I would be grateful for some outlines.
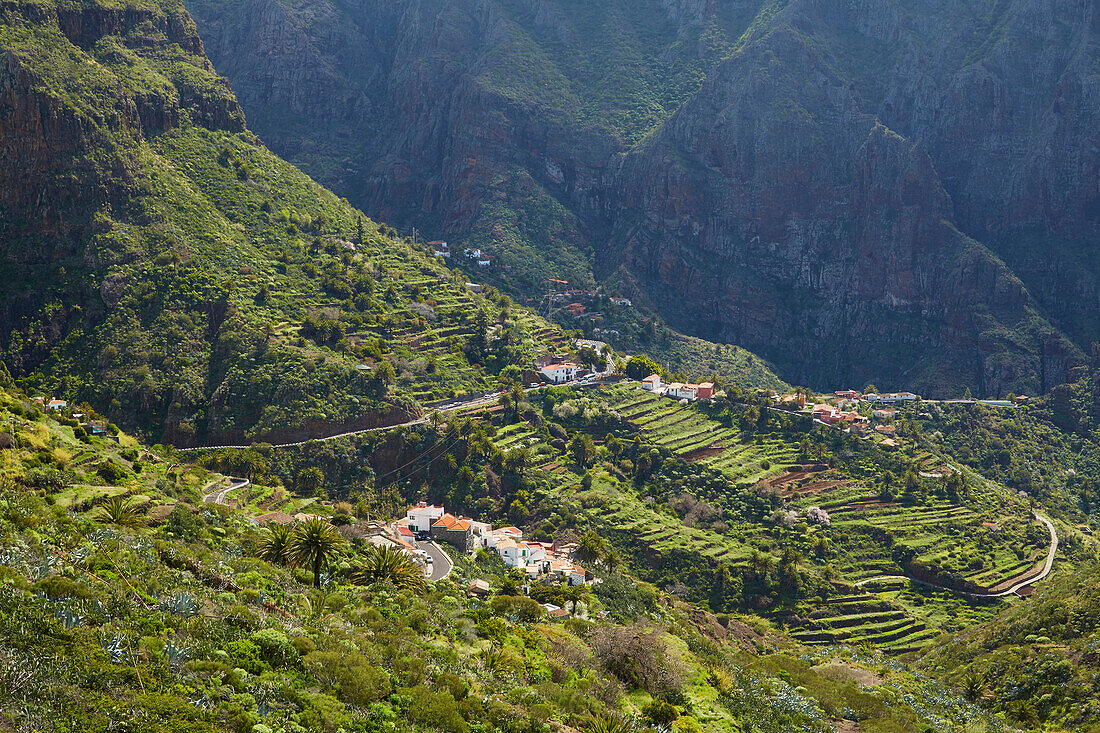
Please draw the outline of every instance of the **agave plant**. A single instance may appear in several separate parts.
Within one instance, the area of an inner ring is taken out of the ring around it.
[[[174,665],[180,665],[188,660],[190,653],[190,649],[185,646],[177,646],[171,639],[166,642],[165,649],[165,653],[168,663]]]
[[[68,607],[60,607],[55,611],[55,615],[61,623],[64,628],[68,629],[72,629],[80,625],[84,619],[75,611]]]
[[[120,527],[133,528],[144,526],[144,521],[135,505],[128,499],[121,496],[115,496],[108,499],[101,505],[100,510],[95,518],[99,523],[115,525]]]
[[[585,733],[632,733],[634,726],[629,719],[616,715],[601,715],[589,717],[584,727]]]
[[[312,518],[296,525],[286,545],[285,554],[291,564],[312,568],[315,588],[320,588],[321,569],[326,564],[346,549],[348,542],[333,526],[318,518]]]
[[[262,559],[275,564],[286,564],[288,560],[286,550],[292,534],[292,527],[272,522],[261,542],[259,555]]]
[[[191,595],[185,592],[179,592],[172,596],[161,600],[158,606],[159,611],[170,613],[184,617],[189,617],[197,615],[199,609],[197,600]]]
[[[421,569],[407,553],[390,546],[371,546],[367,551],[363,563],[354,571],[352,578],[354,582],[366,584],[383,581],[389,582],[399,589],[419,590],[424,585],[424,575]]]

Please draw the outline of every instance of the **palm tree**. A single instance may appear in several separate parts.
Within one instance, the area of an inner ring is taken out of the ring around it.
[[[347,541],[333,526],[318,518],[311,518],[296,525],[285,547],[285,555],[288,561],[296,565],[309,567],[313,570],[315,588],[320,588],[320,575],[322,567],[347,548]]]
[[[381,581],[388,581],[398,588],[408,590],[419,590],[424,584],[424,575],[420,568],[407,553],[392,546],[372,546],[367,549],[365,561],[355,571],[352,577],[353,581],[366,585]]]
[[[291,538],[293,530],[291,526],[276,523],[272,523],[261,542],[259,556],[263,559],[274,564],[284,564],[288,563],[287,548]]]
[[[95,518],[100,524],[111,524],[127,528],[136,528],[144,525],[144,521],[134,504],[128,499],[122,496],[113,496],[104,502]]]

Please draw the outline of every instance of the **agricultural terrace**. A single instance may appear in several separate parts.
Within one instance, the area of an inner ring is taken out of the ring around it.
[[[884,452],[871,445],[801,421],[773,419],[766,429],[745,430],[741,414],[686,404],[653,395],[630,383],[607,388],[585,389],[556,388],[528,396],[550,424],[595,436],[597,453],[587,471],[567,449],[554,449],[546,426],[496,413],[493,444],[510,456],[520,449],[529,465],[545,469],[551,498],[572,505],[630,558],[649,567],[647,578],[698,601],[719,565],[727,565],[745,578],[745,599],[789,626],[800,640],[813,644],[870,644],[895,654],[920,648],[942,631],[985,618],[1003,601],[968,601],[955,594],[923,588],[900,580],[859,587],[854,583],[883,575],[916,576],[970,591],[1000,590],[1038,570],[1050,537],[1032,518],[1026,500],[965,470],[962,481],[948,483],[953,469],[929,448],[915,448],[905,455]],[[785,593],[773,576],[790,557],[804,571],[799,592]]]

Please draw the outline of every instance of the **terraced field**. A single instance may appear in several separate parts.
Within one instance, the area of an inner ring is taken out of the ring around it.
[[[796,442],[770,437],[749,443],[740,442],[739,431],[708,418],[690,405],[682,405],[677,401],[650,393],[636,386],[617,386],[610,394],[610,405],[623,416],[641,428],[643,435],[657,446],[668,449],[689,460],[719,471],[740,482],[754,482],[782,473],[786,465],[798,462],[798,447]]]
[[[915,618],[902,607],[890,601],[868,593],[860,593],[833,598],[812,612],[791,634],[795,638],[810,645],[871,645],[889,654],[899,654],[917,650],[928,644],[940,632],[923,621]]]

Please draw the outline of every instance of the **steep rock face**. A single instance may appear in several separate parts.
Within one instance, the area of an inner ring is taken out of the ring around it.
[[[1025,386],[1041,389],[1044,371],[1062,372],[1074,348],[1040,320],[1028,291],[992,254],[951,225],[952,206],[925,147],[889,130],[865,110],[860,94],[792,27],[779,27],[712,72],[703,87],[648,144],[630,154],[619,173],[616,224],[607,251],[611,259],[623,255],[623,265],[675,323],[713,339],[733,341],[771,357],[790,380],[812,382],[823,378],[947,388],[964,382],[992,392]]]
[[[124,209],[136,182],[137,166],[120,150],[126,145],[119,140],[139,139],[177,126],[182,109],[210,126],[242,131],[243,114],[224,83],[215,95],[197,88],[196,81],[217,81],[193,23],[181,7],[170,14],[156,10],[116,9],[90,4],[80,10],[9,1],[0,6],[0,23],[7,29],[9,39],[0,50],[0,223],[8,236],[48,236],[75,247],[87,231],[94,212],[104,206]],[[66,40],[102,58],[105,63],[131,64],[136,48],[151,56],[178,46],[184,56],[176,66],[163,66],[168,80],[178,79],[178,85],[129,86],[95,68],[80,69],[79,61],[69,56],[60,37],[42,29],[58,29]],[[42,251],[12,249],[3,253],[11,258],[50,256]],[[61,91],[71,87],[69,98]]]
[[[1088,342],[1100,337],[1100,288],[1097,128],[1097,10],[1093,3],[1058,0],[875,2],[856,0],[795,0],[785,3],[662,0],[642,8],[609,1],[593,7],[558,1],[424,0],[403,4],[317,0],[301,5],[264,0],[233,7],[197,0],[191,4],[218,68],[230,77],[261,134],[279,150],[367,209],[396,224],[427,226],[452,240],[496,244],[518,229],[533,252],[590,251],[597,274],[619,273],[673,323],[688,332],[755,348],[784,369],[786,378],[817,384],[871,381],[895,387],[1035,391],[1056,382]],[[557,235],[523,228],[540,218],[565,222]],[[557,261],[541,273],[574,276]]]

